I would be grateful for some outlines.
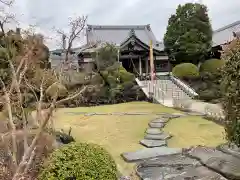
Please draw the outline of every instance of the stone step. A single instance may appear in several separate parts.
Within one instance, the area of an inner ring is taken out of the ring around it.
[[[150,122],[149,125],[150,128],[163,128],[165,125],[165,123],[156,123]]]
[[[125,161],[130,162],[134,162],[148,159],[157,157],[169,155],[180,154],[182,153],[182,149],[181,148],[177,148],[159,147],[156,147],[152,148],[147,148],[141,149],[137,151],[133,152],[129,152],[123,153],[121,155]]]
[[[163,133],[159,135],[153,135],[149,134],[145,135],[144,139],[153,140],[166,140],[171,138],[172,136],[166,133]]]
[[[167,144],[165,140],[154,140],[144,139],[140,141],[140,144],[148,148],[152,148],[157,147],[166,146]]]
[[[163,123],[163,124],[168,122],[169,120],[169,118],[159,118],[152,120],[151,123]]]
[[[146,134],[153,135],[159,135],[163,133],[159,128],[149,128],[146,130]]]

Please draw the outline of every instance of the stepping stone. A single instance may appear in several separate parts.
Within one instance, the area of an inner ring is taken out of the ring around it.
[[[87,113],[83,115],[87,116],[92,116],[97,114],[95,113]]]
[[[149,128],[146,130],[146,134],[157,135],[159,135],[163,133],[159,128]]]
[[[217,150],[222,151],[224,153],[229,154],[236,157],[240,159],[240,147],[239,149],[236,145],[232,144],[229,145],[228,143],[220,145],[217,147]]]
[[[140,144],[148,148],[158,147],[165,146],[166,146],[166,141],[164,140],[152,140],[144,139],[140,141]]]
[[[162,128],[166,125],[163,123],[154,123],[150,122],[149,125],[150,128]]]
[[[153,140],[166,140],[171,138],[172,136],[168,134],[164,133],[163,133],[159,135],[153,135],[149,134],[145,135],[144,139]]]
[[[150,113],[140,112],[128,112],[124,114],[128,115],[148,115]]]
[[[202,146],[198,146],[189,150],[187,153],[188,156],[198,159],[202,164],[210,169],[211,169],[222,174],[227,178],[232,179],[240,179],[240,159],[234,156],[227,154],[215,149],[216,148],[211,148]]]
[[[152,120],[151,123],[167,123],[169,120],[169,118],[159,118]]]
[[[151,158],[155,158],[161,156],[171,155],[178,154],[182,153],[182,149],[181,148],[177,148],[159,147],[156,147],[152,148],[146,148],[139,150],[135,152],[130,152],[122,153],[121,155],[125,161],[130,162],[138,161],[141,160],[145,160]]]
[[[160,117],[162,118],[167,118],[171,119],[175,118],[179,118],[181,116],[178,114],[165,114]]]

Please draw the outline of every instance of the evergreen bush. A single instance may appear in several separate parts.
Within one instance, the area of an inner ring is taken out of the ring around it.
[[[172,71],[173,75],[174,75],[180,78],[195,78],[199,77],[199,72],[197,66],[191,63],[181,63],[183,64],[179,64],[174,67]]]
[[[223,106],[225,114],[225,127],[227,138],[229,141],[234,143],[238,146],[240,147],[240,40],[235,40],[229,45],[229,49],[226,49],[225,54],[224,52],[223,58],[226,62],[222,72],[222,80],[223,100]]]
[[[214,59],[208,59],[210,60],[206,60],[200,67],[200,72],[215,73],[222,67],[223,67],[223,66],[225,62],[224,60]]]
[[[94,144],[80,143],[70,143],[55,151],[54,151],[46,162],[42,171],[41,171],[39,179],[46,180],[64,180],[68,179],[85,180],[117,180],[117,168],[115,162],[106,150],[99,146]]]

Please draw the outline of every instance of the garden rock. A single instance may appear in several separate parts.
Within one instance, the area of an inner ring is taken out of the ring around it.
[[[176,148],[160,147],[156,147],[154,148],[146,148],[139,150],[135,152],[127,152],[122,154],[123,159],[128,162],[133,162],[137,161],[144,160],[161,156],[171,155],[178,154],[182,153],[182,149],[180,148]]]
[[[171,135],[164,133],[163,133],[159,135],[155,135],[147,134],[144,138],[144,139],[155,140],[166,140],[171,138]]]
[[[169,120],[169,118],[159,118],[152,120],[151,123],[167,123]]]
[[[163,156],[153,159],[144,161],[139,164],[138,165],[136,171],[138,176],[142,179],[149,179],[153,180],[168,179],[174,178],[184,172],[190,167],[195,167],[198,163],[197,161],[186,157],[187,156],[183,156],[180,154],[174,154],[176,155],[171,155]]]
[[[230,179],[239,180],[240,180],[240,159],[230,155],[222,152],[213,148],[210,148],[201,146],[197,146],[197,147],[190,149],[187,153],[190,157],[198,159],[202,164],[211,169],[219,173],[224,174],[224,176]]]
[[[166,146],[166,141],[164,140],[152,140],[144,139],[140,141],[140,145],[141,144],[146,147],[149,148],[157,147]]]
[[[163,133],[159,128],[149,128],[146,130],[146,134],[155,135],[159,135]]]
[[[163,123],[154,123],[150,122],[149,125],[149,127],[154,128],[163,128],[165,124]]]
[[[176,176],[173,178],[170,176],[165,176],[165,179],[168,180],[184,180],[188,179],[190,180],[194,179],[201,180],[228,180],[221,175],[203,166],[199,166],[201,167],[189,167],[183,172],[180,175]]]
[[[229,144],[231,145],[225,144],[221,145],[220,145],[216,148],[219,150],[223,152],[231,155],[236,157],[240,159],[240,148],[239,148],[234,144]]]
[[[197,160],[187,157],[181,154],[177,154],[173,155],[163,156],[141,162],[138,164],[136,169],[137,175],[142,179],[161,180],[159,179],[170,180],[185,180],[189,179],[194,180],[192,179],[205,180],[217,179],[220,180],[225,180],[225,178],[218,174],[201,165]]]

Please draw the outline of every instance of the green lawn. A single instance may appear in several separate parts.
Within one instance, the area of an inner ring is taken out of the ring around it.
[[[160,112],[164,112],[171,113],[179,111],[157,104],[153,104],[145,102],[133,102],[131,103],[126,103],[114,105],[109,105],[93,107],[66,108],[58,109],[54,116],[56,129],[64,129],[68,130],[71,126],[73,136],[79,141],[96,143],[103,146],[111,153],[117,164],[120,171],[125,174],[130,174],[133,170],[133,164],[125,163],[120,156],[121,153],[129,151],[134,151],[143,148],[138,142],[143,138],[145,129],[148,127],[148,122],[155,118],[155,115],[135,115],[121,116],[113,115],[115,116],[100,115],[88,116],[67,114],[66,112],[151,112],[155,113]],[[187,147],[194,144],[216,145],[223,142],[223,128],[220,126],[209,121],[203,119],[199,117],[191,116],[192,117],[179,118],[175,120],[171,120],[165,129],[165,131],[169,132],[175,136],[168,144],[172,147]]]

